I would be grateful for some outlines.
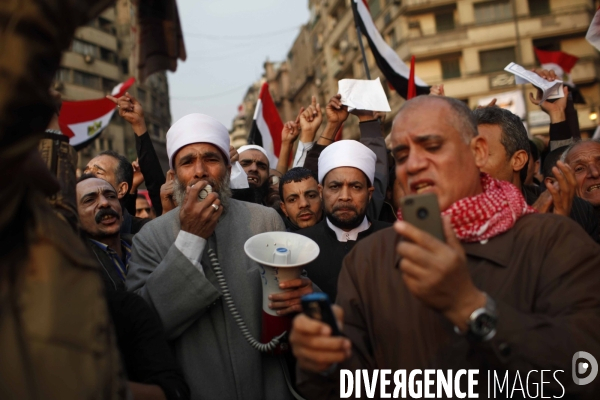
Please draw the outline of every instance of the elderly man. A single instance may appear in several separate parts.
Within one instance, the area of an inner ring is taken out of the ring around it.
[[[261,146],[253,145],[246,145],[238,148],[239,160],[240,164],[246,173],[249,185],[253,189],[261,188],[267,184],[269,176],[270,168],[269,160],[266,151]]]
[[[574,172],[577,183],[577,195],[583,199],[589,201],[596,210],[596,214],[600,217],[600,141],[596,140],[591,140],[573,143],[563,154],[564,161],[571,167]]]
[[[321,222],[311,227],[297,231],[298,233],[313,239],[322,250],[316,259],[305,267],[308,274],[318,287],[328,294],[332,300],[336,298],[338,276],[342,265],[342,261],[358,241],[381,229],[389,227],[389,223],[369,219],[366,214],[373,193],[375,189],[373,185],[377,158],[374,152],[362,143],[351,140],[342,140],[326,147],[319,156],[318,166],[319,192],[323,202],[325,217]]]
[[[279,184],[279,190],[281,201],[281,209],[285,217],[284,221],[288,230],[294,232],[300,229],[310,227],[321,221],[323,213],[323,209],[316,175],[311,170],[300,167],[289,169],[282,177]]]
[[[597,398],[600,379],[586,386],[576,385],[571,377],[581,350],[600,358],[600,334],[596,328],[600,322],[600,273],[600,252],[591,239],[581,234],[581,228],[570,219],[550,214],[536,214],[513,185],[492,178],[479,170],[486,162],[488,151],[485,139],[477,135],[476,121],[464,103],[456,99],[422,96],[406,102],[398,113],[392,129],[392,141],[397,177],[407,194],[434,193],[442,211],[446,241],[442,242],[430,234],[402,221],[363,240],[346,258],[340,275],[337,302],[343,311],[343,330],[346,337],[331,337],[329,326],[303,315],[296,317],[291,336],[291,342],[300,367],[299,388],[309,398],[338,398],[341,368],[367,369],[370,377],[373,369],[405,370],[404,392],[442,393],[451,398],[465,394],[466,385],[448,390],[434,375],[424,378],[425,370],[454,377],[460,370],[478,371],[471,391],[486,399],[495,377],[509,384],[496,389],[496,396],[510,398],[516,384],[519,396],[543,390],[544,396]],[[407,382],[414,371],[420,371],[415,382]]]
[[[248,342],[232,312],[238,312],[247,325],[248,333],[256,338],[260,335],[262,300],[262,283],[259,266],[245,255],[243,247],[246,240],[257,234],[269,231],[283,231],[285,227],[276,210],[230,198],[229,179],[230,163],[228,130],[214,118],[200,114],[190,114],[177,121],[167,133],[167,150],[170,166],[174,170],[176,182],[174,192],[179,207],[148,223],[134,239],[127,286],[142,296],[159,314],[191,389],[192,399],[291,399],[280,363],[275,355],[258,352]],[[313,290],[310,279],[302,278],[280,284],[281,288],[289,289],[285,294],[273,295],[271,307],[281,315],[300,311],[300,296]],[[221,300],[222,293],[230,293],[235,305]]]

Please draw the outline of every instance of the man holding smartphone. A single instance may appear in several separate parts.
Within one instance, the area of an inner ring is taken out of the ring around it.
[[[596,244],[570,219],[550,214],[535,214],[516,187],[479,172],[488,157],[487,143],[477,132],[476,120],[463,102],[449,98],[420,96],[404,103],[391,130],[397,178],[407,194],[435,193],[442,211],[445,242],[403,221],[363,239],[345,258],[339,280],[337,302],[346,337],[331,337],[331,328],[302,314],[294,320],[291,341],[300,369],[298,380],[300,391],[309,398],[335,398],[339,393],[340,369],[440,370],[477,369],[480,382],[477,388],[480,398],[487,397],[487,371],[506,373],[511,384],[520,376],[529,391],[543,385],[545,396],[549,394],[597,398],[600,380],[586,386],[577,386],[571,379],[573,354],[581,350],[600,357],[600,273],[600,252]],[[561,370],[559,382],[527,373],[534,370]]]

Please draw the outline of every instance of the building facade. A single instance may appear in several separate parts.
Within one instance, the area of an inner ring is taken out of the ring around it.
[[[600,87],[598,83],[600,60],[598,53],[584,38],[597,7],[596,2],[589,0],[368,0],[369,9],[379,31],[387,42],[407,64],[413,54],[416,59],[416,74],[429,85],[444,84],[446,95],[464,100],[472,109],[492,96],[499,96],[522,105],[520,113],[531,134],[547,134],[549,120],[540,109],[529,102],[527,93],[534,92],[534,87],[515,85],[514,76],[503,71],[504,67],[513,61],[529,69],[540,65],[535,55],[534,47],[544,50],[561,50],[581,58],[571,72],[572,80],[579,88],[587,103],[577,106],[580,129],[588,134],[596,128],[596,117],[600,103]],[[292,120],[300,107],[308,105],[313,94],[323,106],[337,91],[337,81],[345,78],[366,79],[351,8],[351,0],[309,0],[310,20],[302,28],[290,50],[286,61],[276,70],[270,71],[266,62],[264,79],[270,83],[272,93],[283,120]],[[372,79],[381,78],[392,111],[385,122],[385,131],[389,132],[392,120],[404,100],[388,86],[385,78],[378,69],[367,43],[363,37],[367,61]],[[357,119],[349,118],[343,132],[345,138],[358,137]]]
[[[135,37],[136,29],[134,12],[130,0],[121,0],[113,7],[109,8],[98,17],[77,30],[69,50],[64,53],[55,83],[55,89],[61,92],[63,100],[71,101],[101,98],[110,93],[115,86],[133,76],[137,78],[137,72],[135,56]],[[166,153],[165,136],[171,122],[167,78],[165,73],[156,73],[141,84],[138,80],[130,90],[131,94],[140,100],[144,109],[148,129],[164,170],[168,170],[168,161]],[[132,161],[136,159],[135,138],[132,128],[115,112],[110,124],[95,141],[79,152],[78,168],[83,169],[89,160],[101,151],[114,150],[124,155]]]

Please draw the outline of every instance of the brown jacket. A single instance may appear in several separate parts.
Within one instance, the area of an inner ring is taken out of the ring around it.
[[[573,384],[571,362],[576,351],[587,351],[600,360],[600,249],[579,226],[570,219],[549,214],[533,214],[521,218],[511,230],[482,244],[478,243],[464,244],[469,269],[475,285],[495,299],[498,309],[497,333],[491,341],[477,344],[454,332],[452,324],[440,314],[426,306],[408,291],[398,267],[400,258],[395,251],[396,235],[391,228],[377,232],[360,242],[345,259],[339,279],[337,303],[345,310],[344,332],[353,342],[352,357],[339,368],[358,369],[418,369],[480,369],[477,388],[481,398],[487,398],[487,369],[495,369],[503,379],[505,371],[509,372],[509,388],[513,386],[517,369],[524,386],[529,370],[564,370],[556,375],[566,391],[565,399],[574,394],[586,394],[582,397],[598,398],[600,377],[586,387]],[[326,377],[301,372],[298,378],[299,388],[308,399],[339,398],[338,380],[340,375],[337,371]],[[544,377],[544,396],[561,395],[562,390],[549,372]],[[529,376],[531,395],[535,393],[532,383],[540,380],[540,373]],[[518,398],[522,392],[516,391],[512,398]]]

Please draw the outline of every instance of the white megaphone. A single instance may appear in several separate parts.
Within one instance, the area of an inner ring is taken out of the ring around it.
[[[245,242],[244,249],[247,256],[259,264],[263,287],[263,317],[261,341],[265,343],[289,330],[291,326],[292,316],[278,316],[276,312],[268,307],[269,303],[269,295],[284,292],[279,286],[280,283],[300,278],[303,266],[311,262],[319,255],[320,249],[316,242],[304,236],[294,233],[277,231],[264,233],[253,236]]]

